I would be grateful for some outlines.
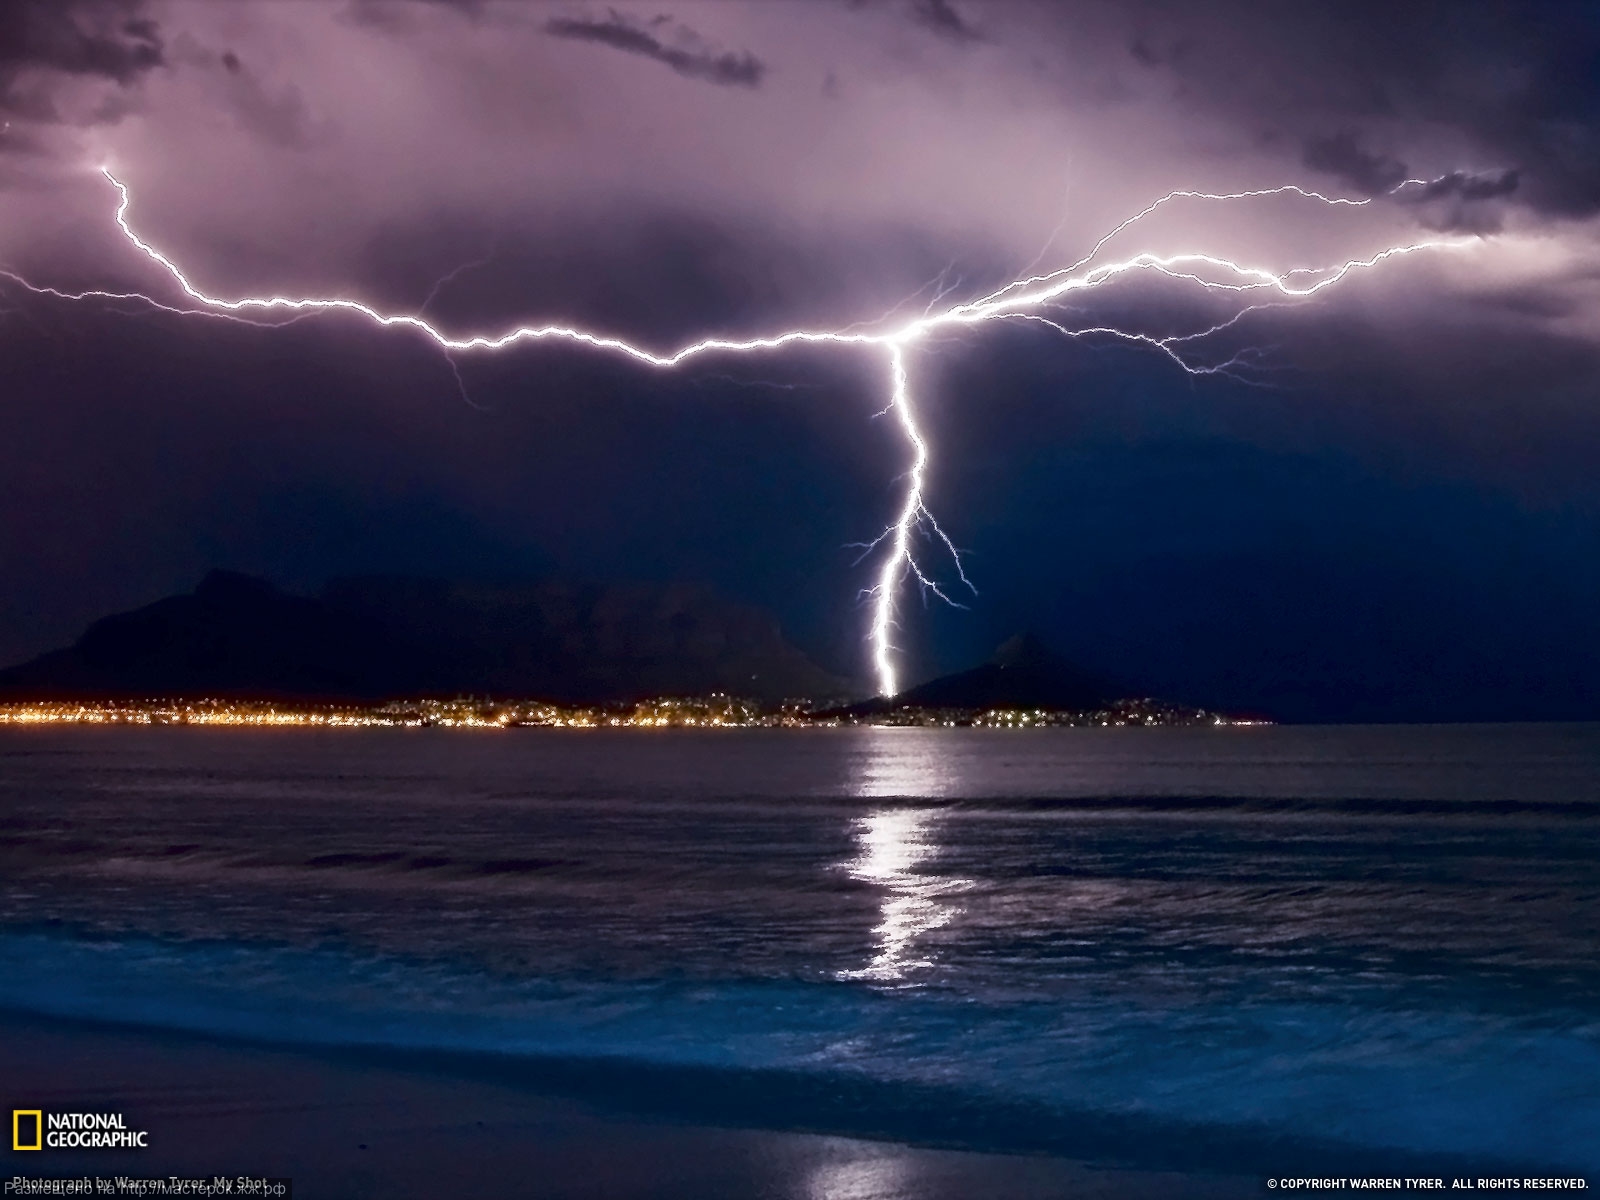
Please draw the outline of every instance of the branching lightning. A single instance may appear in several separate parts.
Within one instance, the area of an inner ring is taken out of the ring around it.
[[[519,325],[502,332],[451,336],[418,314],[385,313],[363,302],[342,298],[251,296],[229,299],[211,295],[193,283],[171,258],[141,237],[129,224],[130,189],[105,166],[100,171],[120,196],[113,218],[125,239],[171,278],[195,308],[165,303],[149,295],[98,290],[74,292],[36,285],[8,270],[0,274],[32,292],[61,299],[134,302],[179,315],[200,315],[271,328],[323,312],[348,312],[383,327],[402,327],[423,335],[447,353],[500,351],[523,342],[561,341],[622,355],[652,369],[672,369],[695,357],[768,351],[799,344],[832,344],[870,347],[886,352],[890,376],[890,401],[879,415],[894,417],[913,453],[903,498],[894,521],[863,550],[882,553],[875,584],[864,593],[872,610],[868,638],[879,692],[891,697],[900,691],[895,642],[899,599],[909,580],[948,603],[953,601],[916,558],[918,534],[947,553],[962,584],[971,589],[958,550],[926,506],[925,493],[931,450],[917,419],[907,364],[908,348],[932,334],[1004,320],[1027,321],[1071,338],[1101,337],[1135,343],[1160,352],[1191,376],[1226,375],[1246,383],[1252,362],[1246,350],[1216,362],[1202,359],[1198,347],[1255,312],[1312,297],[1355,273],[1420,252],[1464,248],[1478,243],[1475,238],[1440,238],[1388,246],[1368,256],[1321,267],[1299,267],[1279,272],[1194,250],[1165,256],[1143,251],[1118,261],[1098,262],[1102,251],[1116,238],[1158,210],[1177,201],[1234,202],[1285,195],[1330,207],[1362,207],[1373,200],[1333,197],[1293,185],[1226,193],[1172,190],[1116,226],[1071,266],[1013,281],[977,299],[940,307],[959,284],[948,267],[930,286],[933,295],[920,317],[887,329],[894,316],[832,330],[796,329],[753,339],[706,338],[670,352],[658,352],[614,336],[563,325]],[[1211,325],[1179,334],[1158,335],[1116,325],[1073,323],[1061,314],[1064,299],[1144,271],[1242,303],[1237,312]],[[1406,180],[1393,191],[1426,184],[1424,180]]]

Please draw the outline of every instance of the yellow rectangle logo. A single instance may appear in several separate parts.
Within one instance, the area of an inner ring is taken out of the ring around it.
[[[37,1151],[42,1149],[42,1137],[43,1129],[42,1110],[13,1110],[13,1150],[18,1151]],[[24,1144],[25,1127],[31,1119],[31,1144]]]

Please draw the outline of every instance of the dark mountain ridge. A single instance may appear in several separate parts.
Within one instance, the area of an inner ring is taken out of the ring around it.
[[[626,701],[654,695],[726,692],[763,700],[846,695],[848,683],[818,667],[785,640],[771,615],[694,585],[485,584],[393,576],[335,579],[316,597],[288,595],[262,579],[215,570],[191,592],[98,620],[72,645],[0,672],[0,695],[19,697],[218,697],[372,699],[394,696],[489,694],[576,703]]]
[[[1047,648],[1035,635],[1023,633],[1003,643],[987,662],[960,672],[939,677],[891,697],[878,697],[838,710],[842,715],[860,717],[879,715],[904,709],[1092,711],[1129,697],[1132,693],[1112,682],[1085,672]]]

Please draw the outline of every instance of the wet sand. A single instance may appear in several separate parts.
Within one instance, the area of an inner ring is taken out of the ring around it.
[[[14,1152],[6,1138],[0,1176],[289,1176],[299,1198],[545,1197],[606,1199],[759,1197],[763,1200],[1033,1200],[1048,1197],[1225,1197],[1260,1194],[1258,1180],[1100,1169],[1060,1158],[933,1149],[809,1133],[714,1127],[625,1115],[528,1089],[407,1063],[5,1014],[0,1020],[0,1105],[11,1108],[123,1113],[130,1128],[148,1131],[148,1150]]]

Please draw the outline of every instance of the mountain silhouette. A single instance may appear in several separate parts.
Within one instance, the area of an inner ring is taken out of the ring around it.
[[[72,645],[0,672],[0,694],[16,697],[220,697],[368,699],[396,696],[487,694],[587,703],[631,700],[657,694],[700,695],[719,691],[764,700],[845,695],[847,682],[821,669],[785,640],[771,615],[692,585],[577,586],[556,583],[488,584],[394,576],[335,579],[316,597],[288,595],[263,579],[215,570],[191,592],[98,620]]]
[[[892,697],[879,697],[838,710],[846,715],[867,716],[907,708],[937,708],[978,710],[997,709],[1073,711],[1094,710],[1130,694],[1113,683],[1083,671],[1051,651],[1033,634],[1021,634],[1002,643],[988,661],[970,669],[939,677]]]

